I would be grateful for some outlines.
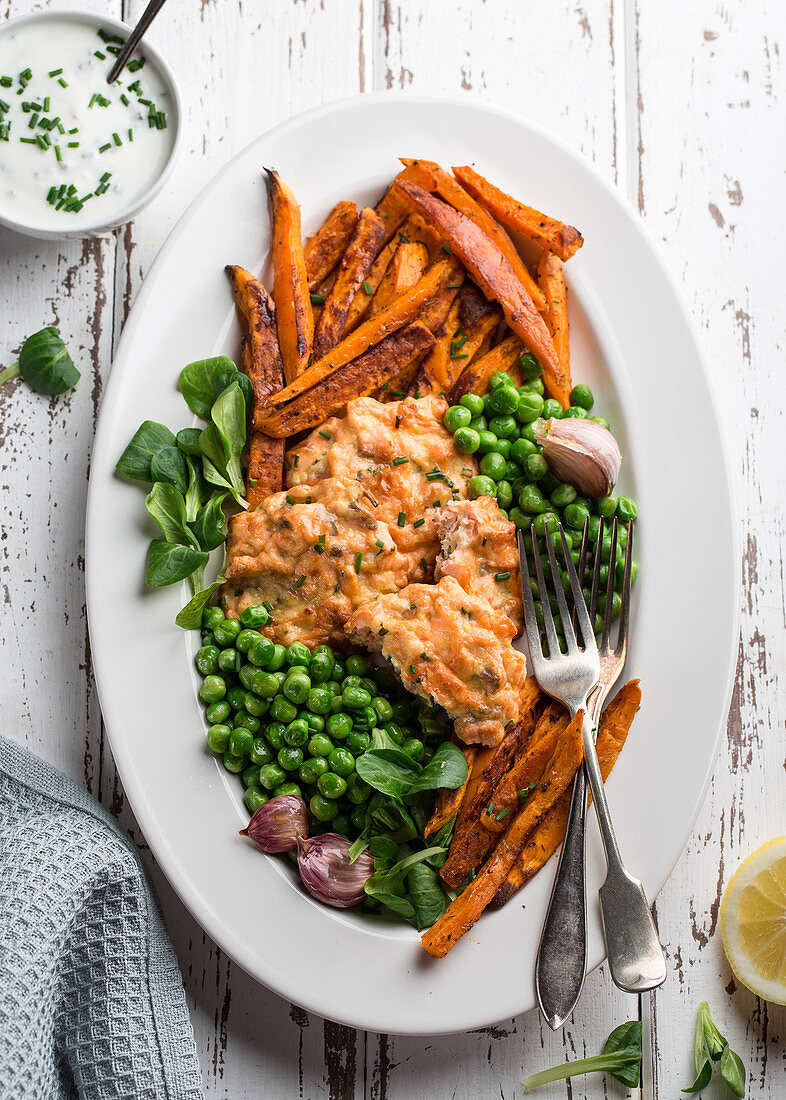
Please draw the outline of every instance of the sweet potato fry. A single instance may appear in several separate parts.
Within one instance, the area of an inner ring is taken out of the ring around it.
[[[493,239],[528,292],[538,310],[542,312],[546,305],[542,290],[529,271],[510,237],[482,205],[475,200],[456,179],[434,162],[401,158],[403,164],[412,170],[410,181],[430,192],[437,194],[454,208],[468,217]]]
[[[447,256],[427,272],[418,283],[375,317],[366,321],[345,338],[326,356],[316,362],[301,375],[271,399],[271,404],[279,406],[287,403],[365,352],[369,348],[377,344],[392,333],[419,318],[420,314],[438,297],[448,284],[460,281],[460,267],[453,257]]]
[[[359,323],[366,319],[371,301],[396,251],[398,241],[392,239],[381,250],[376,257],[366,277],[361,284],[352,300],[345,324],[342,336],[345,337],[356,328]]]
[[[320,381],[316,386],[276,411],[262,423],[266,433],[276,438],[285,438],[299,431],[315,427],[327,418],[343,409],[349,399],[370,394],[386,381],[396,376],[413,360],[418,360],[433,346],[434,338],[424,325],[416,322],[396,332]]]
[[[431,260],[438,258],[437,254],[445,240],[444,235],[427,221],[419,214],[412,214],[402,226],[399,231],[399,242],[404,238],[410,242],[419,242],[427,246]]]
[[[552,253],[544,251],[538,269],[538,276],[547,303],[544,317],[556,351],[569,382],[570,382],[569,322],[566,282],[562,262]]]
[[[468,766],[468,774],[463,784],[458,789],[448,789],[444,788],[437,791],[433,812],[424,830],[424,835],[426,839],[444,827],[451,818],[459,812],[468,789],[472,772],[472,766],[478,751],[478,746],[473,745],[460,746]]]
[[[451,392],[450,399],[453,404],[458,403],[461,397],[467,393],[484,394],[488,388],[489,379],[495,371],[505,371],[511,374],[513,380],[518,386],[521,375],[518,366],[520,357],[525,348],[517,336],[509,335],[490,351],[481,357],[474,359],[460,375]]]
[[[499,301],[509,326],[539,361],[544,373],[544,383],[549,393],[567,409],[569,402],[569,387],[565,386],[564,373],[547,328],[527,291],[494,241],[471,220],[445,203],[405,180],[400,180],[397,185],[429,219],[448,235],[452,248],[487,297]]]
[[[358,217],[356,204],[351,201],[341,201],[334,207],[321,227],[306,243],[304,253],[309,290],[314,292],[329,274],[336,268],[350,241],[354,232]]]
[[[247,324],[248,334],[242,345],[242,366],[252,383],[254,395],[251,423],[253,428],[257,430],[266,412],[270,397],[284,386],[284,376],[276,330],[275,308],[272,300],[260,282],[244,269],[238,266],[228,265],[225,269],[231,283],[236,302]]]
[[[254,508],[269,496],[281,490],[283,486],[283,476],[284,440],[274,439],[261,432],[252,431],[248,448],[246,479],[246,495],[250,508]]]
[[[483,355],[490,345],[492,337],[502,317],[500,310],[494,303],[489,302],[473,283],[468,283],[463,286],[436,337],[436,346],[422,364],[419,381],[422,392],[450,393],[457,379],[466,367],[478,354]]]
[[[276,312],[278,337],[286,381],[291,383],[305,370],[311,351],[314,329],[309,287],[301,236],[301,219],[299,206],[291,190],[274,170],[265,169],[272,219],[272,254],[274,279],[273,296],[278,305]]]
[[[555,805],[536,827],[496,895],[494,901],[495,906],[501,906],[508,900],[545,865],[563,841],[567,824],[570,802],[570,790],[566,790]],[[603,780],[607,779],[623,747],[641,700],[641,692],[638,680],[632,680],[623,686],[604,712],[601,718],[596,746]]]
[[[364,208],[358,217],[355,230],[339,265],[334,284],[325,301],[315,331],[313,345],[313,357],[318,359],[323,357],[338,343],[344,327],[352,300],[371,267],[378,250],[384,227],[382,222],[371,208]]]
[[[474,860],[474,843],[472,839],[479,822],[480,815],[487,804],[491,793],[504,774],[508,771],[514,759],[527,741],[535,726],[535,716],[544,696],[533,677],[528,677],[520,701],[520,720],[507,734],[499,746],[495,749],[473,789],[471,801],[465,802],[466,808],[457,824],[447,859],[440,872],[442,879],[451,887],[458,888],[476,864]]]
[[[583,238],[578,230],[519,202],[490,183],[468,166],[452,168],[459,183],[499,221],[509,228],[520,233],[546,250],[554,252],[561,260],[566,261],[583,245]]]
[[[429,254],[427,246],[421,242],[413,241],[401,242],[398,246],[392,260],[388,265],[371,302],[366,315],[369,319],[376,315],[403,293],[418,283],[428,266]]]
[[[538,786],[516,816],[475,878],[450,905],[444,915],[422,935],[424,949],[433,957],[444,957],[461,937],[471,928],[494,898],[535,826],[554,805],[569,786],[582,760],[581,722],[584,715],[580,711],[564,732]]]

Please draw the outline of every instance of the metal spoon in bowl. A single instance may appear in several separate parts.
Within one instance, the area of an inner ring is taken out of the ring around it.
[[[118,78],[144,35],[167,0],[150,0],[142,16],[122,48],[107,78],[107,83],[111,84]]]

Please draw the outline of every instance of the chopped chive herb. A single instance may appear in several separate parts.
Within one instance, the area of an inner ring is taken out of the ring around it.
[[[37,139],[35,138],[19,138],[20,143],[33,144],[38,144]]]
[[[401,420],[401,418],[398,414],[395,419],[395,427],[397,430],[400,426]]]
[[[122,146],[122,141],[117,132],[113,132],[112,137],[114,142],[116,146]]]
[[[532,783],[528,787],[518,790],[517,794],[519,802],[522,803],[526,800],[530,793],[534,790],[538,783]]]
[[[94,93],[90,100],[88,104],[88,108],[93,108],[94,104],[98,98],[98,94]]]
[[[62,77],[58,79],[58,83],[62,88],[66,88],[69,86],[67,81],[63,78]]]
[[[104,43],[115,43],[124,44],[124,39],[117,35],[102,28],[98,28],[97,34]]]
[[[105,172],[100,178],[99,182],[103,184],[107,182],[111,178],[112,172]]]
[[[397,522],[398,526],[403,528],[405,526],[406,518],[404,511],[398,513],[398,518]]]
[[[358,574],[361,569],[363,555],[362,552],[357,552],[355,560],[355,573]]]
[[[460,289],[462,285],[463,284],[448,284],[446,288],[449,289]]]
[[[78,141],[76,142],[71,142],[67,143],[67,148],[78,148],[80,144]]]
[[[61,68],[50,71],[48,74],[49,77],[52,78],[59,76],[63,73],[62,66]]]
[[[68,130],[68,134],[72,135],[76,133],[78,133],[78,127],[73,127],[72,129]]]
[[[97,49],[95,52],[94,50],[94,56],[99,59],[101,60],[105,60],[107,55]]]
[[[495,805],[493,801],[488,804],[486,811],[487,816],[491,816],[495,811]]]
[[[441,250],[448,254],[452,254],[452,249],[449,243],[446,242],[441,245]]]
[[[403,243],[409,243],[409,239],[403,232],[399,231],[398,236],[399,240]]]
[[[34,129],[36,126],[40,117],[38,113],[35,113],[31,115],[28,125],[29,129]]]
[[[129,142],[133,142],[134,138],[133,133],[133,129],[129,127],[128,132],[128,138]]]
[[[392,396],[400,399],[406,396],[403,391],[395,390],[390,390],[391,397]]]
[[[301,575],[295,584],[295,589],[300,588],[305,581],[306,578],[305,575]]]
[[[298,456],[297,454],[293,456],[293,466],[296,470],[298,468],[299,460],[299,454]]]
[[[0,86],[5,87],[11,87],[13,82],[12,76],[3,75],[5,76],[0,77]]]
[[[414,528],[418,528],[424,524],[425,522],[425,518],[420,517],[418,520],[414,521],[413,526]]]
[[[413,395],[415,399],[419,399],[421,395],[421,394],[419,389],[414,391],[414,395]]]
[[[48,149],[51,145],[51,141],[46,134],[37,134],[35,140],[35,142],[43,149]]]
[[[285,499],[287,503],[291,506],[295,505],[296,501],[295,500],[291,495],[292,494],[287,494]]]
[[[509,580],[511,575],[510,571],[507,570],[496,573],[494,578],[496,582],[503,582]]]
[[[495,821],[500,822],[507,816],[510,812],[509,808],[505,808],[496,815]]]
[[[409,457],[401,456],[394,459],[392,463],[393,466],[397,466],[409,463]]]
[[[59,145],[56,144],[54,147],[55,151],[55,155],[58,163],[62,163],[62,156],[61,151]]]
[[[145,63],[145,58],[143,57],[130,60],[127,65],[128,72],[135,72],[142,68]]]
[[[384,549],[384,543],[381,539],[377,539],[375,545],[376,543],[377,548]]]
[[[362,288],[365,294],[369,296],[372,295],[372,289],[369,281],[367,279],[362,282]]]
[[[10,121],[5,123],[0,123],[0,141],[6,141],[6,142],[10,140],[10,129],[11,125]]]
[[[326,535],[323,533],[318,536],[318,537],[317,541],[319,545],[324,546],[326,539]]]
[[[99,147],[99,153],[103,154],[107,151],[113,147],[111,142],[103,145]]]
[[[273,609],[272,605],[269,601],[265,600],[267,601],[263,601],[263,605],[269,613],[273,611]]]
[[[420,563],[421,566],[424,571],[424,572],[428,572],[428,567],[425,558],[421,558]]]
[[[384,637],[388,632],[387,627],[386,629],[384,626],[379,628],[378,634],[380,637]]]
[[[459,354],[451,354],[450,359],[461,359],[470,357],[468,353],[461,353]]]
[[[251,487],[252,486],[256,485],[258,482],[258,478],[250,478],[252,477],[248,478],[248,483]]]
[[[410,673],[414,676],[415,674],[416,676],[416,668],[414,665],[410,665],[409,668]]]
[[[50,109],[50,97],[46,96],[43,101],[43,106],[42,108],[44,112],[48,112]]]
[[[467,335],[465,333],[456,343],[456,349],[459,350],[467,343],[468,339]]]
[[[311,303],[314,305],[320,305],[324,304],[325,300],[325,296],[318,293],[311,293],[310,296]]]
[[[130,102],[125,94],[124,93],[120,95],[120,99],[121,103],[125,106],[129,106],[129,102]]]
[[[320,430],[318,433],[321,437],[327,440],[331,440],[332,437],[330,433],[323,430]]]

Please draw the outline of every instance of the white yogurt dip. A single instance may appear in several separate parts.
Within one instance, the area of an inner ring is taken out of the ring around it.
[[[0,31],[0,214],[32,228],[74,230],[86,225],[111,224],[156,182],[168,162],[174,144],[173,105],[164,80],[142,48],[112,86],[105,81],[122,41],[114,27],[101,28],[65,15],[26,21]]]

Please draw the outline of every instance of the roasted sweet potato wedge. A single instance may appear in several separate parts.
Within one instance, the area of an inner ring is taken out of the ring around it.
[[[544,252],[538,267],[538,278],[546,300],[544,317],[556,351],[570,382],[569,319],[566,282],[562,263],[559,258],[550,252]]]
[[[356,204],[351,201],[341,201],[334,207],[321,227],[306,243],[304,253],[309,288],[313,293],[325,279],[338,265],[353,235],[357,221],[358,215]]]
[[[248,448],[246,478],[246,495],[250,508],[255,508],[268,497],[282,489],[283,485],[283,465],[285,441],[281,439],[274,439],[259,431],[251,431]]]
[[[509,327],[538,359],[544,374],[544,383],[549,393],[567,409],[569,402],[569,392],[563,370],[545,323],[535,307],[530,296],[496,243],[470,219],[441,200],[405,180],[399,180],[397,185],[428,218],[445,232],[454,251],[486,296],[497,301],[502,308]]]
[[[509,373],[514,384],[521,385],[522,377],[519,367],[519,360],[525,349],[519,338],[510,334],[483,356],[474,359],[460,375],[451,392],[450,399],[453,404],[458,403],[461,397],[467,393],[483,394],[487,391],[490,377],[496,371],[504,371]]]
[[[397,241],[394,239],[387,243],[380,251],[376,257],[367,275],[356,292],[349,309],[342,336],[345,337],[357,327],[361,321],[366,320],[371,302],[397,249]]]
[[[497,245],[530,295],[537,309],[541,312],[545,307],[545,301],[541,288],[532,276],[510,237],[485,208],[472,197],[455,178],[434,162],[401,158],[403,164],[412,170],[410,181],[439,196],[478,225]]]
[[[479,747],[475,745],[460,745],[468,767],[467,777],[463,784],[458,789],[441,789],[437,791],[432,814],[424,830],[424,838],[428,839],[446,825],[460,810],[469,786],[472,773],[472,767]]]
[[[488,301],[479,289],[472,283],[466,283],[458,293],[451,310],[436,336],[437,341],[433,350],[423,362],[419,376],[422,392],[442,393],[449,394],[465,367],[478,355],[483,355],[490,347],[492,338],[502,318],[501,310],[493,303]]]
[[[353,298],[367,275],[377,254],[385,226],[371,208],[365,208],[359,214],[353,234],[339,265],[333,286],[326,298],[316,326],[313,344],[313,358],[318,359],[327,354],[340,340]]]
[[[311,353],[314,329],[309,287],[301,236],[301,220],[300,209],[292,191],[275,171],[266,168],[266,178],[272,218],[272,255],[274,279],[273,296],[278,305],[276,311],[278,337],[286,382],[292,382],[305,370]]]
[[[427,268],[429,260],[429,250],[424,243],[416,241],[401,241],[381,280],[367,312],[367,317],[371,318],[389,305],[403,293],[418,283]]]
[[[528,238],[544,249],[553,252],[563,261],[567,261],[583,244],[583,238],[578,230],[519,202],[496,187],[468,166],[453,167],[453,172],[460,184],[502,224]]]
[[[432,266],[415,286],[403,294],[375,317],[367,320],[345,338],[325,356],[316,362],[292,383],[272,398],[271,403],[276,406],[284,405],[360,355],[398,329],[416,320],[449,284],[459,281],[461,269],[454,257],[446,256],[444,260]]]
[[[372,393],[385,382],[400,374],[403,369],[414,360],[418,360],[433,346],[434,338],[424,325],[416,322],[395,332],[381,342],[321,380],[318,384],[269,416],[262,424],[266,433],[276,438],[285,438],[297,432],[317,426],[330,416],[342,410],[349,399]]]
[[[384,245],[391,241],[407,220],[413,213],[413,209],[406,196],[396,189],[395,182],[400,179],[417,179],[416,173],[405,167],[395,178],[383,197],[375,208],[376,213],[383,221],[385,225],[385,231],[382,243]]]
[[[272,300],[261,283],[242,267],[229,265],[225,269],[230,280],[237,305],[246,322],[248,334],[243,346],[242,366],[253,385],[254,395],[251,426],[258,431],[271,397],[284,386],[284,374],[276,331],[276,311]]]
[[[475,878],[450,905],[445,913],[422,937],[423,948],[433,957],[444,957],[465,933],[471,928],[494,898],[534,828],[569,787],[582,760],[581,724],[584,713],[580,711],[564,732],[538,785],[516,816]]]
[[[507,901],[545,865],[562,843],[567,825],[571,793],[568,789],[534,829],[520,855],[508,873],[494,900],[495,906],[500,906]],[[641,692],[638,680],[632,680],[623,686],[604,712],[600,723],[596,747],[603,779],[607,779],[623,747],[641,700]]]

